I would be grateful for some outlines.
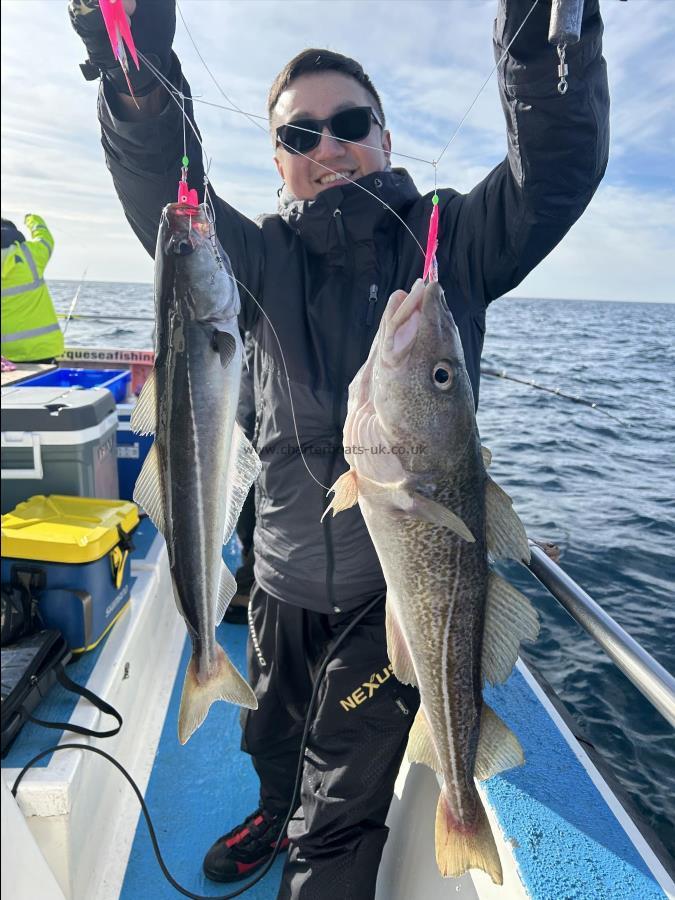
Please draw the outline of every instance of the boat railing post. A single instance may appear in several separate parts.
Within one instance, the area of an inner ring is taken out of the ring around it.
[[[675,678],[659,663],[582,589],[579,585],[534,542],[530,540],[531,559],[528,568],[584,630],[597,642],[623,673],[663,716],[675,728]]]

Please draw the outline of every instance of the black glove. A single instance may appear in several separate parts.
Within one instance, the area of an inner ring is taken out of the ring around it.
[[[80,66],[85,78],[90,81],[102,75],[119,92],[129,94],[129,88],[120,64],[115,59],[99,5],[98,0],[69,0],[69,14],[73,28],[83,41],[88,54],[88,61]],[[171,49],[176,27],[176,17],[175,0],[137,0],[136,9],[131,18],[131,28],[137,50],[143,53],[155,67],[168,76],[171,65]],[[141,59],[138,71],[128,51],[129,77],[134,94],[139,97],[151,92],[158,84],[156,77]]]

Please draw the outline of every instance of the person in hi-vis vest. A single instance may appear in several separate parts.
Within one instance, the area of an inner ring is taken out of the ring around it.
[[[54,239],[43,219],[39,215],[27,214],[24,220],[32,238],[28,241],[10,220],[2,218],[1,223],[2,251],[2,322],[1,355],[14,362],[47,362],[62,354],[64,349],[64,341],[51,298],[43,277],[44,271],[53,251]]]

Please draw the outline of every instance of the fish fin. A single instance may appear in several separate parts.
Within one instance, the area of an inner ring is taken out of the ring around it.
[[[358,502],[358,485],[357,476],[355,470],[351,468],[337,479],[337,480],[330,489],[328,493],[333,493],[333,499],[322,515],[321,522],[332,509],[333,517],[339,512],[352,507]]]
[[[485,501],[487,546],[490,553],[495,559],[508,558],[530,562],[530,553],[527,537],[523,524],[513,508],[511,497],[488,476],[486,483]]]
[[[159,467],[159,457],[156,441],[149,450],[133,490],[133,500],[144,509],[160,533],[164,534],[166,529],[164,506]]]
[[[213,343],[214,349],[220,354],[221,365],[223,369],[227,368],[234,356],[237,348],[237,342],[232,334],[227,331],[220,331],[216,329],[213,334]]]
[[[485,780],[505,770],[524,764],[524,753],[516,735],[510,730],[492,708],[484,703],[482,708],[479,740],[474,770],[475,777],[480,780]]]
[[[417,713],[409,735],[407,747],[407,757],[410,762],[426,765],[437,773],[442,773],[442,768],[426,716],[421,706]]]
[[[417,679],[407,645],[399,624],[390,602],[386,602],[385,614],[387,649],[388,656],[392,666],[393,674],[401,683],[417,686]]]
[[[459,877],[470,869],[480,869],[488,873],[495,884],[503,884],[502,869],[497,848],[484,807],[478,795],[474,828],[470,831],[465,828],[460,828],[454,820],[448,804],[444,786],[441,791],[437,808],[435,831],[435,844],[437,864],[442,877]]]
[[[226,483],[227,494],[225,520],[223,536],[223,544],[227,543],[233,535],[240,513],[250,489],[261,470],[262,466],[257,453],[239,425],[235,422],[232,438],[232,443]]]
[[[534,641],[539,634],[539,618],[530,601],[514,587],[494,572],[489,572],[481,667],[483,678],[492,684],[503,683],[508,677],[517,661],[520,641]]]
[[[237,585],[235,577],[230,571],[226,564],[223,562],[221,570],[219,586],[217,597],[215,613],[215,620],[216,624],[220,624],[231,600],[237,590]]]
[[[152,435],[156,432],[157,409],[155,372],[153,368],[144,384],[137,402],[132,411],[130,422],[131,430],[139,435]]]
[[[470,543],[475,542],[475,538],[462,519],[441,504],[416,492],[411,495],[412,503],[405,511],[432,524],[438,525],[449,529]]]
[[[257,709],[257,700],[250,686],[230,661],[222,647],[216,644],[216,658],[213,672],[203,681],[198,678],[196,657],[192,656],[187,669],[181,699],[178,724],[178,732],[180,743],[184,745],[204,720],[212,703],[220,699],[251,709]]]
[[[481,454],[484,466],[487,468],[491,465],[492,458],[492,454],[490,450],[485,446],[481,446],[480,451],[481,449]]]

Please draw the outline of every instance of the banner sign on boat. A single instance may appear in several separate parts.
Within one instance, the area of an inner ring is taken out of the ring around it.
[[[98,363],[102,362],[113,363],[122,363],[128,365],[143,365],[152,366],[154,362],[154,350],[139,350],[128,348],[74,347],[65,349],[63,355],[59,357],[59,361],[87,363]]]
[[[66,362],[82,367],[101,366],[102,363],[114,368],[118,367],[130,370],[132,374],[131,383],[131,390],[135,395],[139,394],[154,364],[155,354],[153,350],[140,350],[132,348],[81,347],[65,348],[63,355],[58,358],[59,363]]]

